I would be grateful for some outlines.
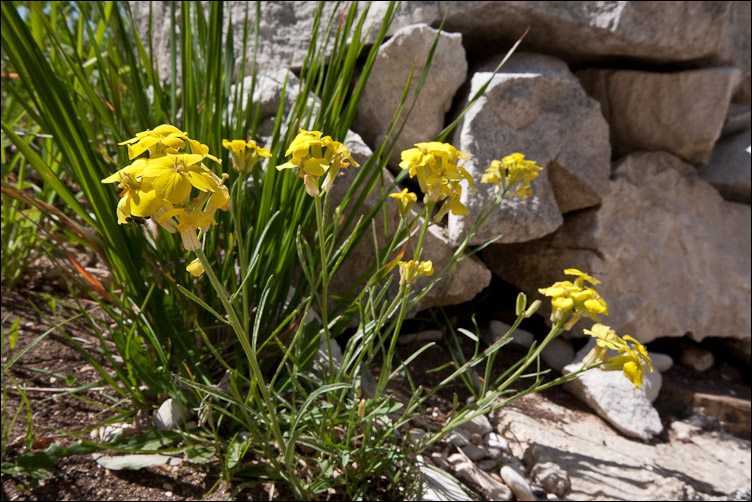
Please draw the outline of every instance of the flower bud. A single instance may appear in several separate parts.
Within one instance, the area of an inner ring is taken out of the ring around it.
[[[515,313],[518,317],[522,312],[524,312],[527,304],[527,300],[526,296],[524,292],[520,292],[517,297],[516,302],[516,308]]]
[[[540,307],[542,303],[541,300],[537,299],[539,300],[535,300],[525,312],[523,317],[527,318],[531,317]]]

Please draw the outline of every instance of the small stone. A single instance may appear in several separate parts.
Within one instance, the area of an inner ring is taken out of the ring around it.
[[[465,456],[459,453],[454,453],[449,456],[447,460],[450,464],[454,465],[466,461]]]
[[[162,486],[165,490],[170,491],[172,491],[174,488],[172,484],[168,482],[164,482]]]
[[[488,451],[483,447],[471,443],[461,448],[463,452],[470,460],[475,461],[488,457],[489,455]]]
[[[489,328],[483,337],[483,341],[489,345],[504,337],[511,327],[507,324],[497,320],[492,320],[489,324]],[[534,335],[528,331],[517,328],[510,336],[510,344],[526,350],[531,346],[534,340]]]
[[[479,446],[483,445],[483,440],[481,435],[476,433],[475,433],[471,435],[471,442],[475,445]]]
[[[701,373],[706,371],[712,367],[714,363],[714,357],[711,352],[700,348],[689,345],[683,345],[680,361],[685,365],[688,366],[696,371]]]
[[[476,433],[482,435],[481,436],[493,431],[493,427],[492,427],[490,422],[486,415],[480,415],[465,423],[459,426],[458,427],[463,429],[471,434]]]
[[[686,443],[691,442],[692,436],[698,429],[694,426],[686,422],[678,421],[673,421],[670,427],[670,431],[673,436],[679,441]]]
[[[477,466],[484,471],[490,471],[496,468],[497,464],[495,460],[489,459],[485,459],[477,463]]]
[[[444,473],[435,469],[423,465],[419,465],[419,469],[423,479],[423,496],[422,500],[431,501],[454,501],[469,500],[470,498],[458,484],[454,480]]]
[[[546,364],[557,371],[561,372],[564,367],[575,359],[575,353],[571,343],[559,337],[551,340],[546,346],[541,353],[542,358]]]
[[[509,448],[508,444],[505,438],[499,434],[495,432],[489,432],[485,437],[485,444],[490,448],[498,449],[502,451],[507,451]]]
[[[174,399],[170,398],[163,402],[159,409],[154,412],[154,423],[158,430],[171,430],[182,425],[191,414],[189,410],[177,403]]]
[[[443,456],[439,452],[435,452],[431,454],[431,459],[434,463],[437,466],[443,470],[449,470],[451,466]]]
[[[529,484],[523,475],[517,470],[511,466],[506,465],[501,468],[500,473],[501,477],[513,492],[517,500],[522,501],[534,501],[536,499]]]
[[[442,339],[443,333],[439,330],[428,330],[417,333],[413,333],[399,336],[397,340],[397,344],[407,344],[415,342],[423,342],[436,341]]]
[[[655,370],[661,373],[667,372],[673,365],[674,362],[670,355],[654,352],[649,351],[649,356],[651,360],[652,365]]]
[[[454,445],[461,448],[465,446],[470,442],[471,438],[471,434],[465,430],[458,427],[449,431],[446,436],[445,440]]]
[[[416,428],[412,428],[408,433],[408,435],[413,443],[414,444],[416,444],[420,442],[426,434],[426,431],[422,429]]]
[[[455,465],[455,471],[458,477],[478,485],[489,500],[512,500],[512,492],[508,487],[494,479],[471,462],[464,461]]]
[[[571,488],[571,483],[565,470],[560,466],[553,462],[543,462],[535,465],[531,470],[532,479],[542,487],[546,492],[554,494],[558,496],[562,496]]]

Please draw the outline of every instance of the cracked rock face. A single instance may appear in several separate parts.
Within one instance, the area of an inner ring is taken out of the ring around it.
[[[712,186],[697,177],[693,168],[668,153],[643,153],[629,156],[616,164],[609,194],[600,207],[579,212],[567,218],[561,228],[552,235],[531,243],[493,246],[483,255],[492,270],[533,297],[537,296],[537,289],[564,279],[563,270],[572,267],[587,271],[603,282],[596,288],[609,304],[609,316],[602,319],[619,334],[630,334],[645,344],[659,337],[680,337],[686,334],[698,341],[709,336],[750,339],[750,206],[724,201]],[[548,309],[551,302],[544,302],[543,306]]]
[[[463,164],[476,181],[476,194],[464,189],[460,200],[470,209],[470,215],[462,217],[449,215],[449,237],[458,242],[484,207],[489,207],[496,198],[493,185],[479,183],[480,178],[492,161],[517,152],[524,153],[526,159],[533,160],[544,169],[533,182],[533,196],[521,201],[515,196],[508,197],[481,227],[471,244],[478,244],[501,233],[500,242],[524,242],[544,236],[556,230],[562,222],[561,214],[599,204],[607,190],[611,152],[608,137],[608,124],[603,120],[598,102],[587,96],[580,84],[562,60],[537,54],[519,53],[512,56],[494,77],[493,72],[501,59],[488,62],[473,74],[465,104],[490,80],[489,85],[482,98],[473,105],[458,126],[453,138],[458,150],[474,155]]]

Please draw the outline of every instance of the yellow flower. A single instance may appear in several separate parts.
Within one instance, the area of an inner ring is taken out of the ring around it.
[[[128,145],[131,160],[148,150],[149,158],[137,158],[132,164],[103,179],[102,183],[117,183],[122,190],[117,208],[118,223],[128,223],[133,217],[151,218],[169,232],[180,231],[185,249],[195,250],[200,248],[197,231],[206,231],[214,222],[214,214],[218,209],[227,210],[229,206],[229,191],[224,185],[225,174],[220,178],[202,163],[205,158],[220,162],[216,157],[210,154],[208,146],[191,139],[183,132],[173,126],[164,124],[153,130],[137,133],[136,137],[122,143]],[[192,187],[200,192],[196,197],[191,197]]]
[[[555,323],[563,319],[569,314],[571,314],[563,328],[568,331],[578,320],[584,316],[598,322],[598,314],[608,315],[608,305],[593,288],[584,286],[584,280],[594,284],[599,284],[597,280],[575,269],[566,269],[565,274],[578,276],[574,283],[567,281],[558,282],[547,288],[540,288],[539,292],[552,298],[551,302],[552,308],[551,321]]]
[[[593,325],[592,330],[584,329],[584,333],[596,338],[596,345],[583,360],[584,365],[589,365],[599,361],[605,361],[607,358],[607,353],[608,349],[614,350],[618,350],[627,344],[609,327],[599,323]]]
[[[192,186],[203,192],[212,192],[217,188],[219,181],[214,173],[201,163],[205,155],[199,154],[184,154],[170,154],[154,159],[150,159],[142,172],[143,178],[153,178],[153,186],[158,196],[173,203],[178,204],[184,202],[190,194]]]
[[[271,154],[270,150],[264,148],[258,147],[254,141],[233,140],[231,141],[223,139],[222,146],[230,151],[233,161],[233,165],[238,172],[245,174],[250,174],[261,157],[270,158]]]
[[[185,268],[192,276],[196,277],[200,277],[205,271],[204,267],[198,258],[196,258]]]
[[[459,182],[466,180],[471,190],[475,192],[474,184],[471,176],[464,168],[458,165],[459,161],[472,155],[460,152],[450,144],[437,142],[429,142],[425,143],[417,143],[415,148],[406,150],[401,153],[402,162],[400,164],[401,168],[409,171],[410,177],[417,177],[420,187],[424,194],[424,203],[429,204],[445,200],[435,218],[437,222],[449,211],[456,215],[461,215],[469,212],[460,201],[462,188]]]
[[[524,160],[524,155],[519,153],[515,153],[505,157],[501,160],[493,160],[481,179],[481,183],[492,183],[497,185],[497,191],[500,189],[506,189],[518,183],[520,183],[515,192],[520,200],[532,195],[532,189],[529,183],[537,177],[542,168],[536,165],[534,161],[528,161]]]
[[[417,196],[415,193],[409,192],[406,187],[401,193],[393,193],[389,195],[397,200],[399,213],[402,218],[407,218],[409,214],[412,207],[417,200]]]
[[[582,330],[587,334],[596,338],[596,346],[584,359],[582,363],[586,366],[600,361],[604,363],[600,368],[607,371],[621,370],[628,379],[635,385],[635,389],[643,384],[643,378],[646,367],[650,372],[654,371],[646,348],[634,338],[628,335],[620,338],[610,327],[600,324],[595,324],[592,330]],[[618,355],[611,357],[607,354],[608,349],[619,351]]]
[[[137,133],[135,138],[130,139],[118,144],[121,145],[128,145],[129,154],[129,158],[133,159],[148,150],[150,154],[150,158],[155,158],[170,153],[175,153],[179,150],[185,147],[185,143],[188,139],[187,133],[181,131],[175,127],[164,123],[153,130]]]
[[[422,261],[417,263],[412,260],[406,262],[400,261],[399,264],[400,280],[400,284],[405,284],[409,285],[415,282],[419,278],[423,276],[431,276],[434,272],[431,261]]]
[[[321,191],[328,192],[340,169],[351,165],[358,167],[346,146],[328,136],[322,137],[322,133],[318,131],[306,131],[301,129],[286,152],[285,156],[292,155],[292,159],[286,163],[276,166],[277,170],[299,167],[299,176],[303,179],[307,193],[312,196],[318,196],[320,192],[318,185],[319,176],[328,175],[321,187]]]

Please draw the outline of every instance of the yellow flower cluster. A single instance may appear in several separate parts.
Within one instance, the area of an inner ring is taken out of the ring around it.
[[[411,260],[407,262],[401,261],[399,263],[400,281],[400,285],[404,284],[409,285],[413,284],[417,279],[423,276],[431,276],[434,272],[431,260],[418,262]]]
[[[306,191],[310,196],[319,196],[320,190],[325,193],[329,191],[340,169],[350,165],[359,166],[352,157],[348,148],[341,143],[333,140],[330,136],[322,137],[322,133],[318,131],[306,131],[301,129],[286,152],[285,156],[293,155],[292,159],[286,163],[276,166],[277,170],[299,167],[299,176],[303,178]],[[319,191],[318,183],[319,177],[327,175]]]
[[[600,361],[604,362],[600,369],[609,371],[622,370],[625,376],[635,385],[635,389],[643,384],[643,378],[646,367],[650,372],[654,371],[646,348],[635,339],[628,335],[620,337],[608,326],[598,323],[593,325],[592,330],[583,329],[584,333],[596,338],[596,345],[584,359],[583,364],[587,366]],[[617,356],[609,357],[608,349],[619,351]]]
[[[651,362],[645,347],[635,339],[627,335],[620,337],[608,326],[597,323],[599,314],[607,315],[607,304],[593,288],[585,286],[585,282],[595,285],[601,283],[587,274],[576,269],[565,269],[564,274],[576,276],[574,282],[566,281],[558,282],[547,288],[539,289],[542,294],[552,297],[552,308],[551,321],[555,323],[569,316],[563,328],[569,330],[578,320],[584,316],[596,321],[591,330],[585,329],[584,333],[596,338],[596,347],[584,358],[583,363],[587,366],[597,362],[603,362],[600,369],[609,370],[622,370],[627,378],[636,386],[642,386],[645,368],[652,372]],[[608,349],[618,351],[619,355],[612,357],[608,356]]]
[[[552,297],[551,303],[552,307],[551,321],[555,323],[565,318],[566,315],[571,314],[563,328],[569,330],[580,319],[584,316],[598,322],[598,314],[607,315],[608,305],[593,288],[584,285],[585,280],[593,285],[601,283],[592,277],[576,269],[565,269],[564,274],[577,276],[574,282],[566,281],[558,282],[547,288],[538,289],[540,293]]]
[[[410,177],[417,177],[421,189],[424,193],[424,203],[429,204],[445,200],[434,220],[439,221],[449,211],[456,215],[464,215],[469,213],[468,209],[460,202],[462,188],[460,184],[461,180],[467,180],[471,191],[475,193],[473,180],[469,173],[462,167],[457,162],[472,155],[460,152],[448,143],[433,142],[415,144],[416,148],[406,150],[401,153],[402,162],[398,165],[404,170],[409,170]]]
[[[524,155],[519,153],[515,153],[505,157],[501,161],[493,160],[490,166],[483,175],[481,181],[483,183],[495,183],[497,186],[497,191],[501,189],[505,190],[519,182],[519,186],[515,192],[520,200],[532,195],[532,190],[530,182],[537,177],[542,168],[536,165],[534,161],[529,161],[524,159]]]
[[[221,179],[202,163],[207,158],[220,163],[217,158],[209,154],[209,147],[191,139],[176,127],[165,124],[154,129],[139,133],[133,138],[122,143],[128,147],[130,161],[148,151],[149,156],[136,159],[133,163],[104,179],[101,183],[117,183],[122,190],[117,208],[118,221],[121,225],[135,218],[151,218],[170,232],[180,231],[185,250],[195,250],[201,247],[196,233],[197,229],[206,230],[215,223],[214,214],[219,209],[227,210],[229,206],[229,191],[224,185],[225,174]],[[199,195],[191,198],[192,188],[198,189]]]
[[[269,149],[258,147],[254,141],[234,140],[230,141],[224,138],[221,145],[231,152],[234,168],[239,172],[243,174],[250,174],[261,157],[270,158],[271,154]]]

